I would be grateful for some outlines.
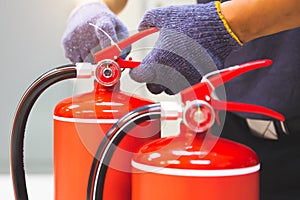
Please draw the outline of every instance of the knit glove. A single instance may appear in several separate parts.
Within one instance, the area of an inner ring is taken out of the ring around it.
[[[210,71],[223,68],[223,64],[225,59],[233,49],[238,47],[242,44],[231,30],[220,12],[220,1],[204,4],[200,4],[180,6],[174,6],[155,9],[146,12],[139,26],[140,30],[152,27],[156,27],[160,30],[160,34],[153,49],[143,60],[140,66],[130,71],[130,75],[132,79],[138,82],[146,82],[149,90],[154,94],[158,94],[164,91],[168,94],[173,94],[177,93],[183,89],[199,82],[204,74]]]
[[[197,1],[198,4],[203,3],[201,4],[211,2],[214,0],[197,0]]]
[[[198,4],[203,3],[201,4],[211,2],[215,0],[197,0],[197,1]],[[231,0],[220,0],[220,2],[224,2],[229,1]]]
[[[77,9],[72,15],[68,21],[67,27],[63,35],[62,40],[62,44],[65,52],[65,56],[73,63],[80,62],[93,62],[93,53],[107,47],[111,45],[111,41],[108,36],[103,32],[105,32],[111,37],[114,42],[117,42],[129,36],[128,30],[112,11],[108,7],[103,4],[99,3],[90,3],[82,6]],[[122,53],[123,57],[129,50],[127,47]],[[103,31],[99,30],[102,29]]]

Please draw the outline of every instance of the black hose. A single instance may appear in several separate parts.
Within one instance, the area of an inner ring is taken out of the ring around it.
[[[161,107],[159,103],[141,107],[132,111],[124,116],[116,123],[112,126],[100,144],[95,155],[91,168],[88,182],[87,193],[87,200],[92,200],[96,199],[99,200],[103,200],[104,184],[109,163],[117,146],[130,130],[137,125],[148,120],[156,119],[160,119]]]
[[[24,165],[24,140],[26,124],[31,110],[34,104],[38,98],[47,88],[56,83],[67,79],[76,78],[77,75],[76,66],[72,64],[63,66],[53,69],[39,77],[27,90],[23,96],[20,102],[15,115],[12,131],[11,142],[11,170],[13,182],[14,191],[16,200],[28,200],[27,188],[26,185]]]

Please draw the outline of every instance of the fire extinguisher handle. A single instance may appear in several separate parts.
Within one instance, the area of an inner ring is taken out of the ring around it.
[[[253,70],[264,67],[270,66],[273,62],[270,60],[266,59],[264,60],[260,60],[254,61],[239,65],[215,71],[209,73],[204,76],[203,77],[200,83],[194,85],[182,91],[181,92],[182,99],[185,101],[189,101],[194,100],[196,95],[197,100],[198,99],[204,99],[208,97],[211,98],[211,95],[214,90],[214,89],[236,77],[252,70]]]
[[[132,58],[129,58],[129,60],[123,60],[123,59],[119,57],[119,58],[115,61],[119,64],[120,68],[135,68],[137,67],[142,63],[137,61],[132,61]]]
[[[123,49],[137,41],[149,35],[158,31],[159,30],[155,27],[151,28],[150,28],[137,33],[123,40],[116,44],[102,50],[95,53],[94,56],[95,63],[97,63],[102,60],[106,59],[117,60],[115,59],[119,59],[123,60],[120,57],[120,53]],[[127,62],[131,62],[133,61],[129,61]]]
[[[225,70],[220,70],[220,73],[213,76],[214,77],[208,78],[209,83],[215,88],[229,81],[234,78],[239,76],[245,73],[256,69],[270,66],[272,64],[272,60],[266,59],[262,60],[258,60],[250,62],[245,63],[240,65],[238,65],[224,69]]]
[[[262,106],[255,105],[236,102],[230,102],[217,100],[213,100],[211,104],[212,104],[213,108],[217,110],[224,110],[235,112],[240,112],[251,113],[255,114],[264,115],[281,121],[285,121],[285,119],[283,115],[275,111]]]
[[[236,112],[242,112],[258,114],[263,115],[280,120],[280,121],[284,121],[284,116],[277,112],[267,108],[261,106],[242,103],[236,102],[231,102],[221,101],[213,98],[212,94],[215,88],[227,82],[236,77],[252,70],[264,67],[270,66],[273,61],[266,59],[264,60],[258,60],[235,66],[217,71],[212,72],[204,76],[201,82],[193,86],[182,91],[181,94],[182,99],[184,103],[197,99],[204,100],[211,104],[215,110],[226,110]]]

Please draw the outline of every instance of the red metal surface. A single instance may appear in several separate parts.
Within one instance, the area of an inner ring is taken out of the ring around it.
[[[140,155],[134,157],[134,161],[140,163],[158,167],[181,169],[203,169],[208,170],[231,169],[250,167],[260,164],[256,155],[250,148],[249,148],[244,145],[214,136],[210,133],[195,133],[188,129],[182,124],[180,135],[176,137],[169,137],[156,140],[144,145],[139,150]],[[201,164],[201,162],[190,162],[193,161],[206,161]],[[154,153],[158,156],[153,159],[153,153]],[[207,149],[211,149],[209,152],[205,151]]]
[[[54,113],[55,118],[54,123],[54,166],[55,188],[55,200],[64,200],[68,199],[79,200],[86,199],[86,195],[88,182],[88,178],[95,153],[101,141],[106,133],[116,120],[135,108],[152,103],[151,101],[121,92],[117,86],[108,88],[96,83],[94,91],[65,99],[56,106]],[[131,168],[130,164],[131,158],[138,147],[148,141],[159,138],[160,121],[148,121],[136,127],[127,134],[118,147],[110,163],[104,189],[104,200],[131,200]],[[146,130],[143,126],[147,126]]]
[[[177,137],[172,137],[159,139],[144,145],[139,151],[139,155],[134,156],[133,161],[133,172],[132,200],[148,200],[153,199],[160,200],[167,199],[178,200],[187,199],[191,200],[202,199],[218,200],[222,199],[235,200],[245,199],[248,200],[255,200],[259,199],[259,162],[255,153],[249,148],[243,145],[227,140],[218,138],[208,133],[196,134],[187,129],[182,125],[181,134]],[[209,151],[205,150],[212,149]]]
[[[163,175],[155,173],[137,173],[133,174],[133,180],[134,184],[133,189],[132,200],[169,200],[198,200],[202,199],[209,200],[259,200],[259,185],[257,184],[259,180],[259,172],[255,173],[242,176],[224,177],[199,177],[195,178],[182,176],[177,176]]]

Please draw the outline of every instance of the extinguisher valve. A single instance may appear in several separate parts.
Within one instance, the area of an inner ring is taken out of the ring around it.
[[[201,100],[195,100],[191,102],[186,102],[186,104],[183,115],[183,120],[186,126],[192,130],[196,132],[204,132],[208,130],[213,124],[215,119],[215,114],[214,110],[210,104],[205,101]]]
[[[77,78],[81,78],[88,79],[94,77],[96,81],[105,86],[112,86],[116,84],[120,79],[121,75],[121,70],[117,62],[114,61],[109,59],[106,59],[101,61],[96,65],[89,63],[76,63],[77,74]]]

